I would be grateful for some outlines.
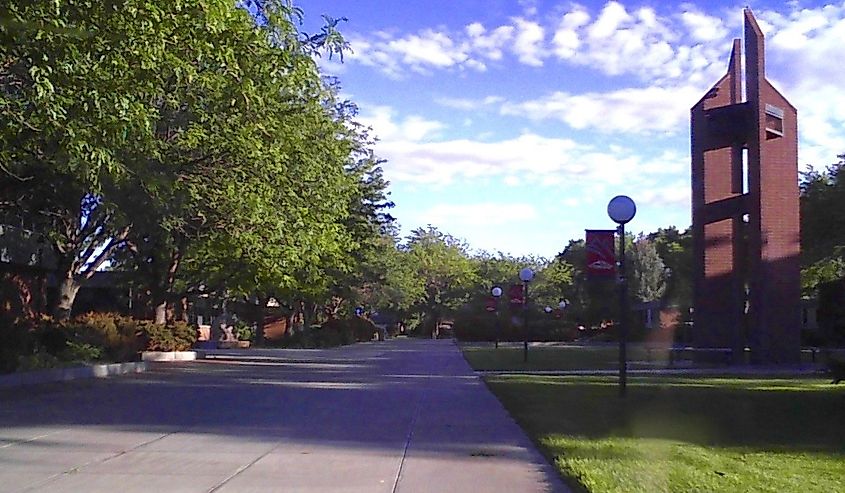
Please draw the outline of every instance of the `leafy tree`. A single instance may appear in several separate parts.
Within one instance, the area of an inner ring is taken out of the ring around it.
[[[663,297],[671,303],[685,307],[692,305],[693,276],[693,269],[692,234],[690,229],[680,233],[676,227],[672,226],[667,228],[661,228],[647,236],[648,240],[653,242],[658,254],[667,269],[666,290]]]
[[[11,1],[0,7],[0,102],[0,116],[6,124],[0,135],[0,161],[3,173],[0,183],[0,204],[6,220],[11,218],[41,233],[56,254],[60,280],[60,295],[56,311],[66,316],[80,283],[105,263],[112,251],[123,247],[132,224],[115,203],[128,173],[124,156],[151,151],[155,113],[147,102],[157,95],[158,75],[155,65],[163,61],[162,42],[151,25],[129,22],[133,17],[144,16],[152,6],[130,1],[121,10],[89,1],[35,2]]]
[[[819,284],[842,278],[845,274],[845,180],[840,179],[845,165],[845,154],[838,156],[839,161],[831,165],[824,171],[818,171],[813,168],[802,174],[800,186],[802,271],[802,288],[806,295],[814,294]]]
[[[267,21],[260,28],[229,0],[200,3],[126,1],[120,9],[79,0],[56,3],[11,2],[3,13],[0,77],[0,112],[11,123],[2,134],[1,212],[44,233],[55,249],[64,280],[58,314],[67,315],[80,284],[124,247],[133,246],[161,306],[172,300],[180,268],[186,273],[184,285],[204,280],[245,294],[260,286],[281,289],[325,290],[323,271],[328,267],[342,265],[354,243],[342,225],[354,186],[342,169],[354,145],[347,129],[324,104],[329,97],[311,55],[320,44],[340,42],[333,31],[323,39],[300,38],[294,21],[301,12],[286,1],[263,1]]]
[[[568,294],[571,290],[576,272],[574,266],[560,257],[556,257],[550,261],[546,261],[539,269],[533,285],[534,297],[537,301],[537,306],[549,306],[553,308],[557,307],[561,299],[566,299]]]
[[[420,294],[414,305],[415,310],[426,318],[436,331],[443,317],[453,311],[470,298],[472,290],[479,282],[478,274],[473,263],[469,257],[465,243],[450,235],[441,232],[432,226],[412,231],[403,250],[407,254],[403,257],[410,265],[416,277],[414,292]]]
[[[580,323],[588,326],[597,324],[602,321],[611,319],[615,317],[618,304],[617,297],[616,283],[613,278],[588,278],[586,271],[586,247],[584,239],[571,240],[563,251],[556,256],[556,262],[564,262],[572,267],[572,283],[562,292],[571,303],[567,310],[568,315]]]
[[[665,266],[657,250],[656,243],[641,235],[634,243],[630,253],[630,272],[629,276],[633,297],[642,302],[647,302],[662,299],[666,289],[666,277]]]

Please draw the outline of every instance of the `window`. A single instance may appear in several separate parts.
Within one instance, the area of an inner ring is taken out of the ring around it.
[[[765,109],[765,126],[767,139],[770,139],[783,136],[784,134],[783,126],[784,110],[772,105],[766,104]]]

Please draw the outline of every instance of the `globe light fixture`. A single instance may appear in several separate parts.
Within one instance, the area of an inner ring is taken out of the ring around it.
[[[634,202],[630,197],[623,195],[619,195],[610,200],[607,207],[608,216],[615,222],[620,225],[623,225],[632,220],[635,215],[637,210]]]

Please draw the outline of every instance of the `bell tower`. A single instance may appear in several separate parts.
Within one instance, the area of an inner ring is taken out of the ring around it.
[[[799,200],[797,158],[797,111],[765,78],[764,37],[750,9],[744,9],[744,72],[741,66],[741,41],[734,39],[727,72],[691,110],[692,207],[695,272],[694,285],[694,344],[700,348],[732,348],[734,362],[741,362],[745,346],[750,347],[752,364],[794,364],[800,361],[800,275]],[[743,96],[743,74],[745,78],[745,92]]]

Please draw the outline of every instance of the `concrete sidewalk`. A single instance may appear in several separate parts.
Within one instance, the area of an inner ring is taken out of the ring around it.
[[[222,351],[210,355],[213,359],[156,366],[146,373],[102,380],[43,385],[0,391],[0,491],[103,491],[231,492],[252,491],[444,492],[504,492],[567,491],[556,474],[469,367],[451,341],[395,340],[328,350],[280,350]]]

